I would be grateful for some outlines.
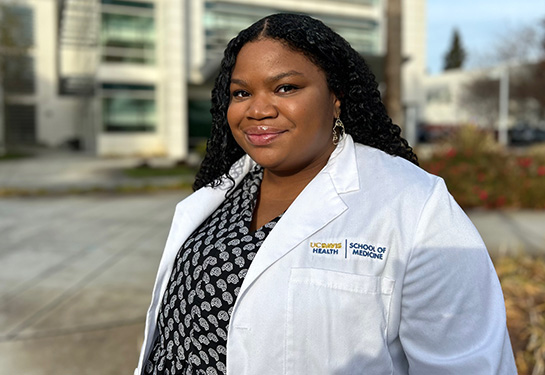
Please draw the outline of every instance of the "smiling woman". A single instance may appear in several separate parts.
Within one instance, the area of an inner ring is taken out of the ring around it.
[[[332,141],[332,124],[339,115],[340,109],[340,101],[328,87],[324,72],[302,54],[294,51],[281,43],[270,39],[265,39],[246,44],[240,51],[232,76],[230,88],[231,98],[227,114],[227,119],[233,136],[240,147],[258,164],[264,168],[264,175],[251,229],[258,228],[285,211],[298,194],[325,165],[335,147]],[[284,198],[280,203],[279,191]]]
[[[516,374],[506,326],[502,293],[487,252],[475,228],[449,194],[442,180],[418,168],[416,156],[386,113],[376,83],[364,60],[347,42],[322,23],[305,15],[278,14],[266,17],[238,34],[228,45],[212,95],[213,126],[207,152],[194,183],[195,193],[179,204],[161,262],[151,304],[137,374]]]
[[[232,133],[236,141],[252,159],[266,169],[265,179],[271,173],[301,173],[308,169],[314,169],[310,174],[315,175],[326,163],[335,146],[331,141],[332,125],[340,110],[340,102],[328,88],[324,72],[303,55],[288,48],[279,42],[268,39],[246,44],[240,51],[232,76],[230,88],[232,96],[227,115],[227,119]]]

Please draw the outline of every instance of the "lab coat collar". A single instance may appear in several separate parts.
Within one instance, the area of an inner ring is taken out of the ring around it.
[[[354,191],[359,189],[359,178],[355,178],[358,174],[355,152],[355,145],[352,137],[347,133],[332,153],[327,164],[320,173],[326,173],[330,175],[336,190],[339,194]],[[230,174],[235,180],[235,184],[238,185],[246,174],[258,164],[247,155],[245,155],[234,164],[230,170]],[[226,192],[232,185],[232,181],[223,176],[222,183],[217,188],[213,189],[209,188],[204,188],[210,190],[214,190]]]
[[[357,166],[355,145],[352,137],[348,134],[346,134],[342,141],[338,145],[331,155],[327,165],[324,168],[322,172],[330,175],[337,192],[340,194],[349,192],[359,190],[359,175]]]

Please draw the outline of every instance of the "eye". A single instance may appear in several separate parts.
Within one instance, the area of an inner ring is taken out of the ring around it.
[[[297,87],[293,85],[289,84],[283,84],[285,85],[281,85],[277,90],[277,92],[282,93],[288,93],[293,91],[297,89]]]
[[[235,90],[234,92],[233,90],[232,97],[235,98],[244,98],[249,96],[250,95],[247,91],[243,90]]]

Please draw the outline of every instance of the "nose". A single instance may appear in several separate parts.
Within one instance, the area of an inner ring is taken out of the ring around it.
[[[247,113],[248,117],[252,119],[259,120],[276,117],[278,113],[274,101],[265,94],[257,94],[259,95],[254,95],[250,101],[249,106]]]

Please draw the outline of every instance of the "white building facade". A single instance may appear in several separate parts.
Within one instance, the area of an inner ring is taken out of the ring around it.
[[[190,139],[207,137],[210,126],[210,91],[226,44],[240,30],[266,15],[278,12],[304,13],[320,19],[342,35],[365,57],[379,79],[382,75],[383,61],[386,50],[386,0],[297,0],[22,0],[18,0],[15,6],[25,10],[33,39],[27,54],[31,59],[35,91],[20,94],[6,93],[9,103],[23,103],[34,108],[32,141],[49,146],[67,143],[101,156],[122,156],[127,155],[162,156],[183,160],[187,155]],[[405,0],[403,24],[403,102],[415,119],[421,115],[425,95],[422,88],[425,71],[426,43],[425,0]],[[18,126],[12,115],[6,117],[11,134]],[[13,8],[14,0],[0,0]]]
[[[528,79],[527,74],[538,68],[533,64],[524,64],[500,65],[488,68],[469,70],[455,69],[445,71],[439,74],[426,76],[423,81],[425,93],[425,102],[422,123],[430,127],[441,127],[445,128],[463,125],[475,125],[482,128],[499,129],[502,121],[508,129],[519,123],[542,127],[542,107],[534,100],[510,94],[510,91],[520,83],[521,79]],[[485,92],[481,92],[480,97],[470,92],[477,89],[472,85],[476,83],[484,88]],[[502,85],[505,90],[502,94]]]

